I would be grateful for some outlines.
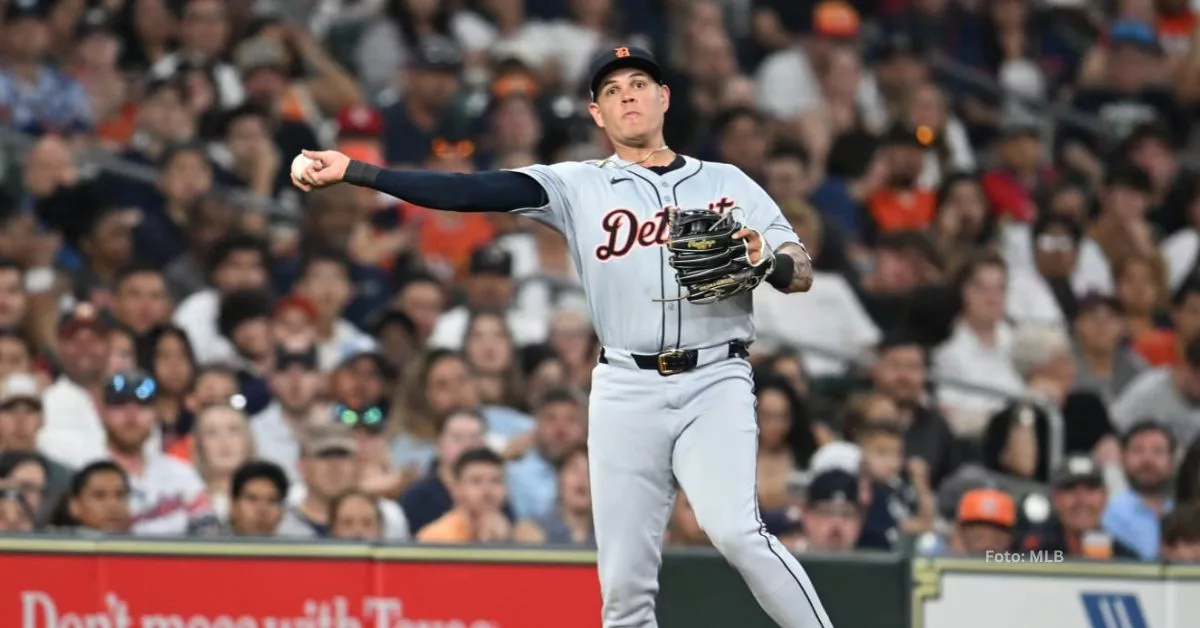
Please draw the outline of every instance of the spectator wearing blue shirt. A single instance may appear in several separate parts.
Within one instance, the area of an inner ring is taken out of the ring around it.
[[[1122,464],[1130,487],[1110,499],[1101,521],[1102,527],[1118,541],[1130,547],[1144,560],[1153,560],[1159,557],[1161,518],[1173,509],[1174,503],[1168,494],[1174,467],[1175,440],[1172,433],[1160,423],[1148,420],[1136,424],[1127,431],[1122,441]]]
[[[585,401],[579,393],[570,388],[551,388],[539,400],[535,413],[536,426],[532,436],[532,445],[520,458],[508,463],[507,473],[513,509],[519,519],[532,519],[543,515],[554,508],[558,495],[557,469],[566,454],[586,440]]]
[[[8,116],[3,122],[19,131],[32,134],[55,133],[66,134],[90,130],[93,122],[90,99],[82,86],[63,72],[41,63],[49,48],[49,35],[46,22],[48,6],[40,0],[14,0],[7,3],[2,30],[5,47],[4,65],[0,72],[0,109]]]

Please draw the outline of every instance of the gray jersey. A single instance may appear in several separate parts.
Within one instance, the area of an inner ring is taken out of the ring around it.
[[[516,170],[534,178],[547,191],[548,203],[543,207],[518,210],[521,214],[541,221],[564,234],[586,292],[593,324],[603,346],[646,355],[676,348],[690,349],[710,347],[736,340],[753,341],[752,299],[748,293],[710,305],[694,305],[684,300],[667,302],[655,301],[680,297],[685,293],[677,283],[664,244],[667,238],[666,208],[673,206],[684,209],[709,208],[722,212],[736,206],[744,209],[746,225],[759,231],[772,249],[785,242],[798,242],[798,238],[775,203],[760,186],[734,166],[684,157],[685,165],[661,176],[646,168],[614,158],[597,162],[566,162],[550,165],[536,165]]]

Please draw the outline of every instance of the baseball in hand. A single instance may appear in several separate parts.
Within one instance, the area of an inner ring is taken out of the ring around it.
[[[296,181],[305,182],[304,176],[305,172],[310,164],[314,161],[300,153],[293,160],[291,164],[291,175]]]

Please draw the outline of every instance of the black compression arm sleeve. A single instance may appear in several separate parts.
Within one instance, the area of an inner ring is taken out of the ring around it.
[[[344,182],[377,190],[416,205],[433,209],[464,212],[506,212],[518,209],[542,207],[549,202],[546,193],[539,183],[530,176],[511,171],[492,171],[468,174],[384,169],[352,159],[346,171]]]

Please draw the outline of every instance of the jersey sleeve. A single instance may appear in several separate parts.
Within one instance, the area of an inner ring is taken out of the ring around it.
[[[736,186],[734,200],[745,210],[747,225],[761,233],[773,250],[786,242],[799,243],[799,238],[783,214],[779,207],[763,188],[735,167],[729,167],[735,173]]]
[[[584,169],[594,167],[578,162],[563,162],[551,165],[537,164],[512,170],[534,179],[546,192],[547,203],[540,207],[519,208],[513,212],[540,221],[561,232],[566,232],[567,217],[573,212],[578,190],[583,181]]]

